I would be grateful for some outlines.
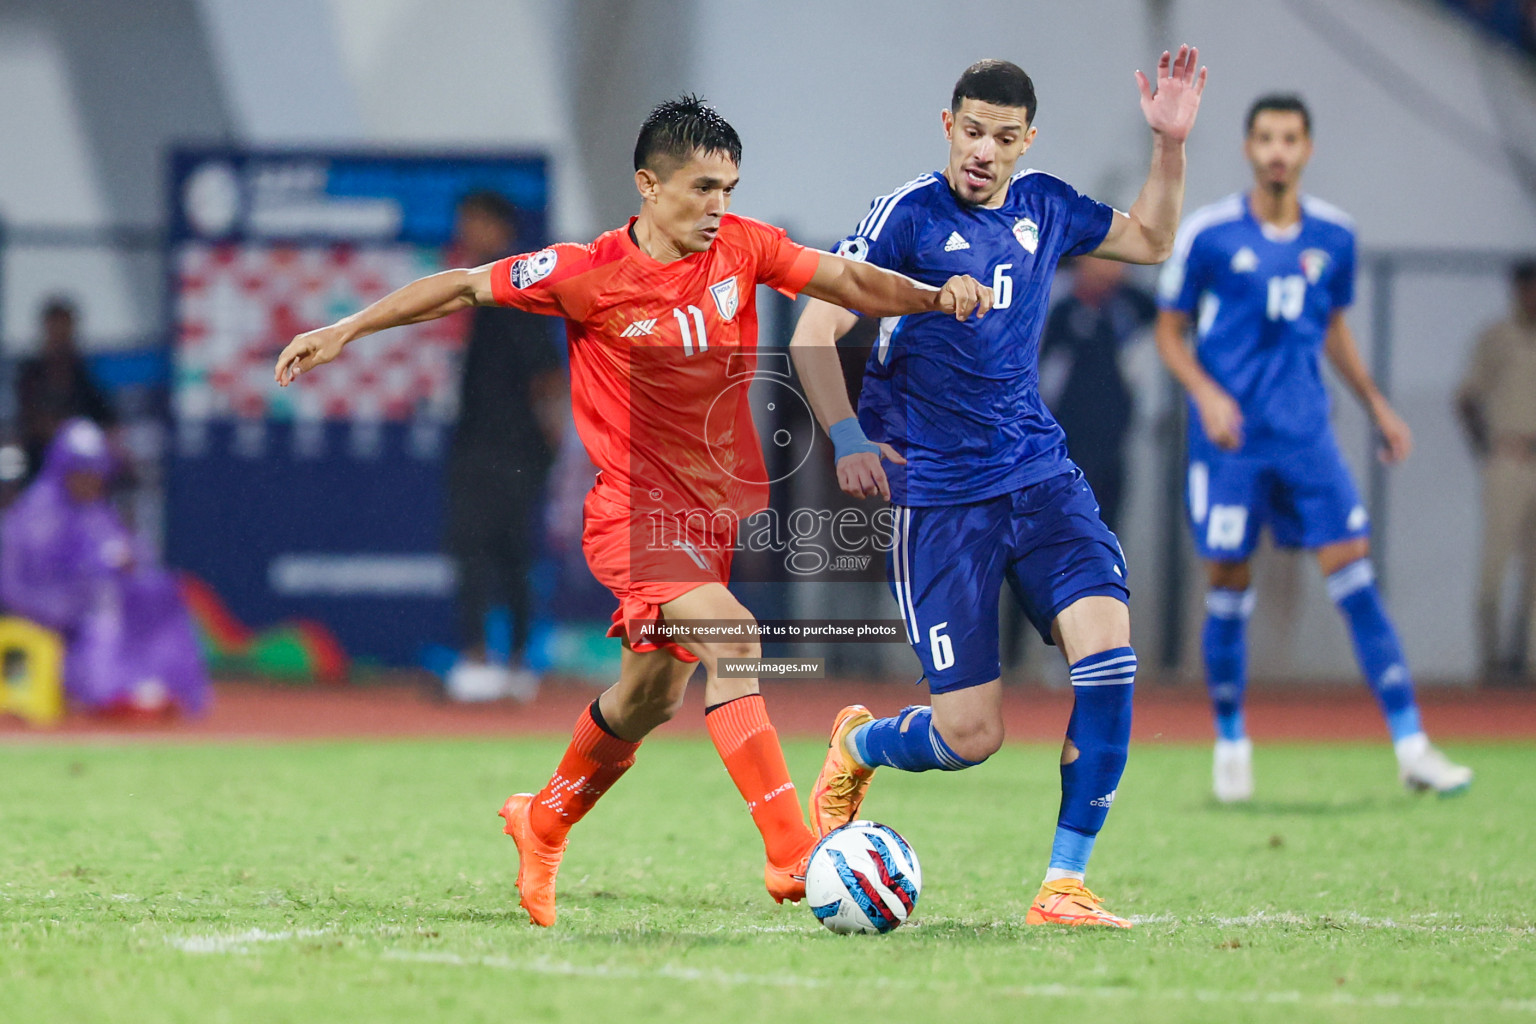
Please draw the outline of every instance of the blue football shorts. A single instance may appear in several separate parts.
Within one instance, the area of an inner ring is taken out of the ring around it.
[[[1198,435],[1191,438],[1187,488],[1188,514],[1200,557],[1215,561],[1244,561],[1252,555],[1263,527],[1269,526],[1277,546],[1310,549],[1369,535],[1369,519],[1350,473],[1331,433],[1317,440],[1262,454],[1222,451]]]
[[[1098,504],[1080,470],[1074,466],[1059,475],[1006,494],[968,504],[918,507],[896,506],[894,545],[888,559],[888,577],[911,643],[921,662],[931,693],[946,692],[983,684],[1000,677],[999,601],[1005,579],[1043,640],[1051,645],[1051,624],[1062,610],[1080,598],[1103,594],[1129,603],[1125,561],[1117,538],[1099,518]]]

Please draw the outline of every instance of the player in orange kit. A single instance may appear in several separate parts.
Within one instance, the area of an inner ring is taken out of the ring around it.
[[[726,213],[739,177],[741,143],[734,129],[713,109],[689,96],[657,106],[641,128],[635,151],[635,183],[643,200],[639,216],[587,245],[561,244],[473,269],[442,272],[409,284],[351,317],[295,338],[279,357],[275,373],[279,384],[337,357],[347,343],[378,331],[493,302],[567,319],[575,423],[599,475],[585,502],[583,547],[592,572],[620,599],[610,632],[624,641],[619,679],[581,714],[565,756],[540,793],[513,795],[500,812],[519,851],[519,900],[537,925],[555,923],[555,879],[569,830],[631,766],[642,737],[674,715],[697,663],[704,663],[707,730],[762,835],[766,853],[765,884],[776,901],[803,899],[805,862],[813,844],[755,678],[721,678],[720,660],[760,656],[750,629],[731,630],[739,638],[703,640],[642,635],[642,624],[717,619],[750,627],[754,617],[727,589],[738,523],[766,506],[767,476],[742,377],[756,362],[756,284],[808,295],[876,317],[940,311],[962,320],[990,309],[991,291],[962,275],[935,289],[895,273],[798,246],[780,228]],[[657,523],[698,523],[671,537]]]

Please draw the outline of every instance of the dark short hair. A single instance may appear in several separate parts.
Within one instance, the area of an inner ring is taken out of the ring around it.
[[[517,227],[517,211],[514,203],[501,193],[490,189],[484,189],[466,193],[457,203],[457,208],[460,212],[471,211],[495,218],[513,230]]]
[[[1512,265],[1511,272],[1511,282],[1518,287],[1524,287],[1536,281],[1536,259],[1523,259]]]
[[[1245,135],[1252,132],[1257,117],[1260,113],[1268,111],[1297,113],[1301,116],[1305,132],[1309,137],[1311,133],[1311,119],[1309,109],[1299,95],[1288,93],[1275,93],[1261,96],[1250,105],[1245,120]]]
[[[994,59],[984,59],[973,64],[965,70],[955,84],[951,99],[951,110],[957,112],[963,100],[972,99],[1001,106],[1026,108],[1025,123],[1029,124],[1035,116],[1037,100],[1034,85],[1029,75],[1019,66],[1009,61]]]
[[[693,93],[656,105],[642,125],[634,149],[634,168],[670,173],[675,167],[687,162],[695,152],[723,153],[739,166],[742,153],[741,140],[735,129],[714,109]]]

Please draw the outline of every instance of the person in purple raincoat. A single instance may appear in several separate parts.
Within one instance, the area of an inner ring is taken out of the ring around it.
[[[97,712],[203,712],[211,692],[194,633],[175,579],[157,563],[151,548],[130,530],[106,497],[115,462],[101,428],[86,419],[71,419],[62,426],[49,447],[40,474],[0,519],[0,598],[9,613],[24,617],[61,634],[65,643],[64,686],[71,704]]]

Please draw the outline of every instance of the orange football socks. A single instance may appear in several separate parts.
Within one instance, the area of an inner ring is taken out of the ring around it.
[[[530,811],[530,826],[540,840],[551,845],[563,844],[570,828],[584,816],[633,764],[639,743],[621,739],[604,730],[593,716],[593,707],[588,706],[578,718],[571,742],[549,782],[535,795]]]
[[[760,694],[752,694],[709,708],[705,721],[711,738],[761,834],[769,862],[780,867],[793,867],[809,850],[815,840],[806,826],[775,729],[767,717],[764,701]]]

